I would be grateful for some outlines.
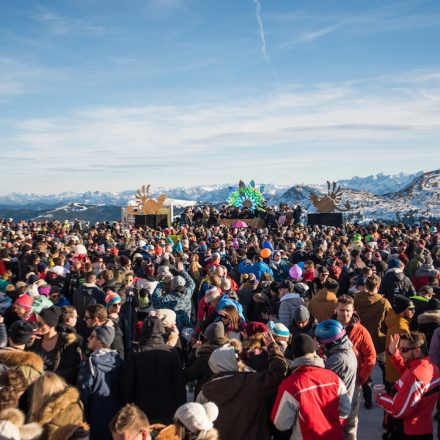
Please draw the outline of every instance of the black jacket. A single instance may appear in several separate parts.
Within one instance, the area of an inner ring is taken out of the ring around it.
[[[398,269],[389,269],[385,274],[383,278],[380,286],[379,293],[385,296],[385,298],[389,300],[392,305],[393,301],[394,294],[400,294],[408,297],[416,295],[416,292],[412,283],[408,277],[404,274],[402,270]]]
[[[158,318],[153,317],[147,319],[144,323],[140,338],[140,346],[132,350],[127,354],[122,377],[122,388],[121,392],[124,403],[132,402],[139,406],[148,416],[150,422],[168,424],[172,423],[174,414],[178,407],[186,402],[186,391],[184,374],[179,356],[174,348],[168,346],[164,343],[162,335],[164,331],[162,324]]]

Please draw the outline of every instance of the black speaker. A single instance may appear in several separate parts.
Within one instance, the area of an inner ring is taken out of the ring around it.
[[[341,227],[343,222],[342,213],[313,213],[308,215],[308,225],[313,226],[313,225],[324,226],[332,226]]]
[[[159,226],[165,229],[168,225],[168,221],[167,216],[166,214],[157,214],[159,215],[150,214],[148,215],[135,215],[135,222],[134,222],[136,227],[143,226],[149,227],[152,228],[156,228]]]

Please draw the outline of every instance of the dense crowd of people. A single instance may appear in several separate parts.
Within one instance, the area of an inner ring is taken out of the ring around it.
[[[384,427],[383,439],[434,439],[440,381],[440,233],[432,222],[411,225],[375,223],[337,227],[306,226],[300,223],[301,207],[282,206],[264,212],[265,228],[234,228],[221,225],[221,218],[239,217],[235,210],[186,209],[178,226],[153,229],[123,225],[119,222],[90,225],[53,221],[35,222],[0,220],[0,439],[209,440],[357,439],[359,407],[381,406],[384,417],[374,423]],[[382,372],[382,381],[372,384],[373,368]]]

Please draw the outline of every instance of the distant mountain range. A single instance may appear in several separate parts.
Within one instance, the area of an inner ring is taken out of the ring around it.
[[[426,173],[420,172],[412,174],[385,175],[381,173],[365,177],[354,177],[348,180],[341,180],[337,182],[344,190],[342,205],[349,201],[351,208],[346,214],[347,218],[353,221],[363,221],[375,219],[394,220],[409,220],[417,218],[440,218],[440,169]],[[4,196],[0,196],[0,217],[22,218],[39,220],[46,219],[72,220],[76,218],[92,221],[116,220],[120,218],[120,208],[134,198],[135,189],[119,192],[92,192],[78,193],[68,192],[50,195],[12,193]],[[236,184],[220,184],[186,188],[182,187],[172,188],[153,188],[152,196],[164,193],[172,200],[177,212],[184,206],[199,203],[221,204],[225,202]],[[327,187],[322,185],[308,185],[300,184],[291,186],[267,184],[265,192],[270,204],[277,204],[281,202],[292,204],[298,204],[311,211],[315,210],[309,198],[311,193],[316,193],[320,198],[326,194]]]

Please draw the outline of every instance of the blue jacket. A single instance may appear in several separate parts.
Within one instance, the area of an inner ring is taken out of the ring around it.
[[[239,302],[234,300],[230,298],[226,294],[221,297],[221,298],[216,308],[216,311],[219,312],[227,306],[232,305],[236,308],[243,323],[246,321],[243,312],[243,307]],[[220,320],[222,318],[218,317],[217,316],[216,320]]]
[[[176,324],[180,332],[185,327],[191,327],[191,304],[192,296],[195,286],[195,282],[187,272],[184,270],[178,274],[185,279],[185,285],[182,292],[170,292],[164,295],[162,293],[163,284],[159,283],[152,295],[152,304],[155,309],[169,309],[176,312]]]
[[[238,266],[238,272],[241,274],[249,273],[253,273],[256,277],[258,281],[259,280],[263,273],[268,273],[272,276],[273,276],[273,272],[267,264],[263,262],[257,262],[253,264],[249,265],[245,260],[241,262],[240,262]]]
[[[272,260],[269,267],[272,269],[275,282],[276,281],[281,281],[289,278],[289,271],[291,266],[289,262],[285,259],[281,259],[278,264],[278,265],[273,262]]]
[[[117,351],[109,349],[102,349],[92,353],[88,359],[82,362],[80,367],[77,386],[80,392],[80,398],[84,405],[86,419],[90,426],[92,434],[91,438],[99,440],[111,440],[112,437],[108,428],[109,423],[120,408],[120,385],[121,369],[123,361]]]

